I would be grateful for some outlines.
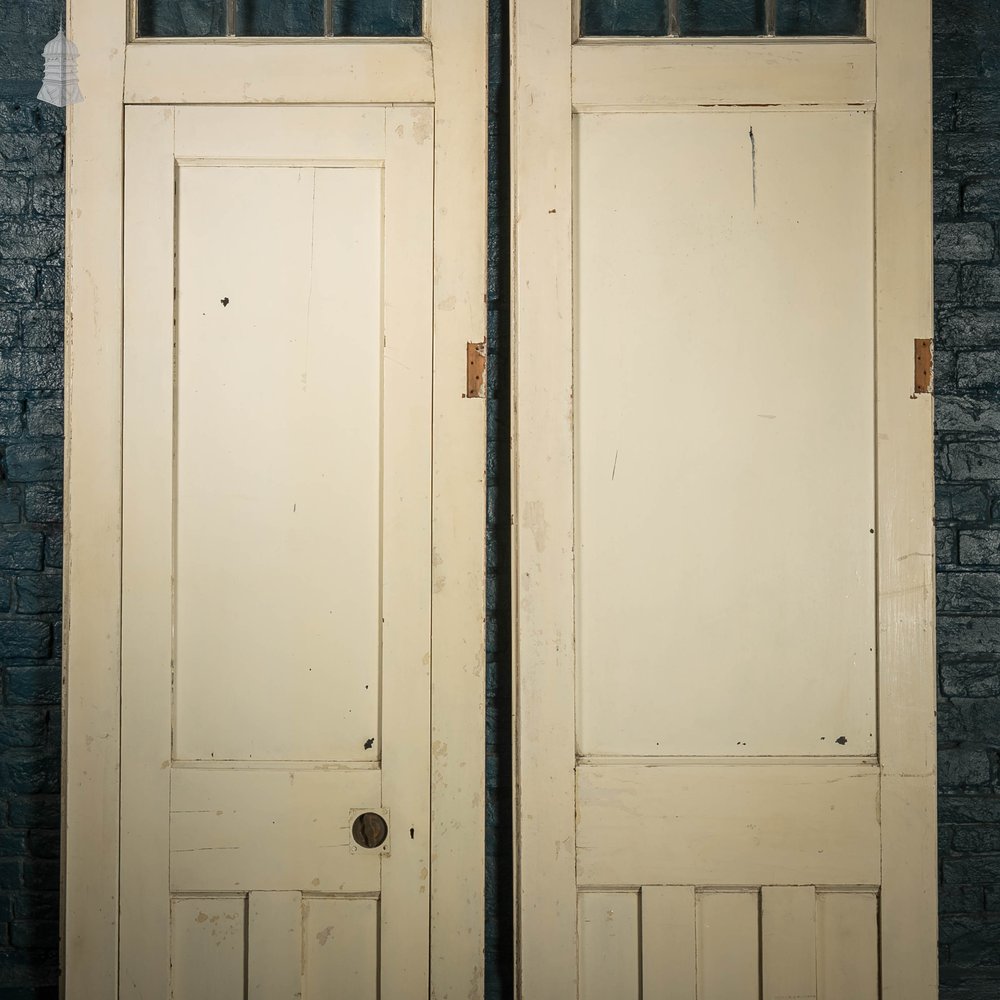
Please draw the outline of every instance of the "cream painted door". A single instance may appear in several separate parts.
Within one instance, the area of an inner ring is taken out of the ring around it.
[[[428,108],[145,108],[129,108],[126,117],[122,758],[122,995],[171,995],[179,1000],[348,995],[425,997],[429,869],[432,258],[432,120]],[[389,827],[384,843],[351,828],[367,812]]]
[[[843,40],[581,40],[574,43],[571,3],[514,1],[515,345],[520,977],[523,999],[914,1000],[936,996],[932,562],[931,406],[914,381],[915,341],[930,336],[929,4],[879,0],[870,5],[871,38]]]
[[[423,38],[134,39],[125,3],[73,0],[68,16],[88,100],[72,109],[68,121],[67,483],[64,990],[67,1000],[294,1000],[425,1000],[483,995],[483,905],[485,413],[467,359],[481,356],[485,321],[486,115],[486,2],[425,1]]]

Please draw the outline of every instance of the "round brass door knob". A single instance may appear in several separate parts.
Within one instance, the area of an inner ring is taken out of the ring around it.
[[[366,812],[356,817],[352,825],[352,835],[354,840],[358,845],[367,849],[376,849],[384,843],[388,835],[388,825],[382,816],[373,812]]]

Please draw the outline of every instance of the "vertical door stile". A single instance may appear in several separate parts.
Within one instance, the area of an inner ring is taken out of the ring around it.
[[[929,1000],[936,995],[937,954],[932,945],[937,933],[936,733],[932,722],[936,708],[933,501],[933,396],[913,393],[913,340],[932,336],[933,257],[929,231],[932,209],[931,65],[930,0],[877,0],[874,5],[878,95],[875,151],[876,165],[878,433],[885,446],[878,448],[879,514],[879,609],[881,816],[884,841],[880,925],[882,993],[885,1000]]]
[[[132,108],[126,112],[126,158],[135,167],[126,174],[124,324],[133,334],[124,339],[123,446],[123,479],[131,488],[123,494],[122,553],[122,702],[130,708],[122,715],[122,825],[121,878],[135,889],[122,903],[120,954],[122,983],[139,995],[156,996],[169,979],[169,959],[161,944],[169,937],[168,816],[170,799],[170,764],[172,759],[174,514],[173,495],[174,407],[174,265],[173,242],[175,210],[174,113],[173,108]]]
[[[576,754],[574,688],[575,664],[573,573],[574,543],[573,453],[572,132],[570,81],[571,0],[552,0],[544,4],[512,2],[512,153],[512,216],[515,220],[512,282],[513,478],[514,654],[516,682],[517,858],[520,996],[562,1000],[577,995],[577,927],[574,763]]]
[[[484,989],[485,748],[485,405],[481,399],[466,399],[466,343],[481,341],[486,327],[486,111],[487,3],[483,0],[424,0],[431,3],[429,24],[434,46],[434,314],[431,694],[433,707],[431,756],[433,873],[430,878],[431,932],[430,962],[432,993],[436,997],[481,996]]]

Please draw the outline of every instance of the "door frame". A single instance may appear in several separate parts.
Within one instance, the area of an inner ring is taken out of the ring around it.
[[[573,113],[581,110],[797,103],[855,105],[875,109],[876,352],[878,694],[882,832],[894,849],[882,856],[880,935],[882,996],[888,1000],[932,1000],[937,983],[933,422],[932,395],[914,386],[915,341],[932,337],[931,25],[929,0],[868,0],[867,38],[807,40],[578,39],[578,0],[512,0],[512,223],[513,601],[514,613],[517,973],[518,997],[570,999],[577,996],[576,812],[573,395]]]
[[[65,998],[118,997],[119,929],[123,268],[124,106],[134,104],[433,104],[435,110],[432,494],[431,787],[430,947],[428,996],[483,995],[485,812],[484,573],[485,475],[485,405],[479,391],[469,392],[469,341],[483,341],[486,327],[486,208],[487,20],[484,0],[425,0],[423,39],[133,40],[129,0],[69,0],[68,31],[78,46],[83,102],[67,110],[66,467],[63,693],[62,981]]]

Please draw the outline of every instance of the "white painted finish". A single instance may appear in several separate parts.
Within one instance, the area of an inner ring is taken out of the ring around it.
[[[640,965],[639,942],[640,912],[638,895],[633,892],[582,892],[579,897],[580,1000],[605,1000],[610,997],[626,1000],[640,1000]]]
[[[512,499],[513,657],[516,664],[515,720],[518,946],[518,996],[524,1000],[576,1000],[578,983],[575,819],[574,592],[572,381],[573,150],[570,111],[570,46],[573,0],[521,1],[511,3],[512,207],[513,232],[512,307]]]
[[[839,764],[783,764],[775,760],[750,764],[736,760],[709,764],[580,766],[577,771],[578,829],[578,877],[581,885],[606,886],[677,882],[684,884],[747,884],[804,882],[824,884],[878,884],[881,864],[878,813],[879,776],[876,767]],[[653,848],[633,850],[637,830]]]
[[[303,922],[305,966],[303,1000],[327,1000],[331,997],[342,997],[346,1000],[377,1000],[378,936],[378,901],[367,898],[303,897]]]
[[[936,736],[933,720],[936,707],[933,535],[933,399],[929,393],[912,397],[912,339],[932,336],[933,262],[929,230],[932,213],[931,58],[931,4],[925,0],[878,0],[874,19],[880,104],[876,138],[877,233],[881,234],[877,270],[878,429],[885,446],[878,449],[879,513],[879,572],[880,744],[883,764],[882,823],[888,850],[884,851],[879,920],[882,997],[886,1000],[932,1000],[936,997],[937,953],[933,945],[937,931]]]
[[[761,890],[761,972],[763,1000],[787,1000],[792,997],[815,1000],[817,993],[816,893],[812,886],[764,886]]]
[[[715,42],[698,39],[673,39],[668,42],[647,39],[611,40],[585,39],[572,46],[572,101],[578,111],[602,108],[644,108],[652,110],[669,106],[700,105],[872,105],[875,101],[875,46],[865,39],[810,40],[794,39],[730,39]]]
[[[245,39],[199,40],[141,40],[128,44],[125,62],[125,104],[197,104],[201,103],[286,105],[310,103],[382,104],[394,101],[405,103],[433,103],[435,92],[431,43],[421,40],[340,39],[336,40],[253,40]]]
[[[350,810],[379,803],[381,778],[378,770],[314,769],[172,768],[170,790],[170,889],[177,892],[245,891],[249,888],[277,891],[291,885],[322,892],[376,892],[380,886],[380,861],[376,855],[350,853]]]
[[[382,174],[377,166],[354,168],[205,166],[190,164],[178,167],[176,494],[175,758],[184,760],[377,760],[380,752],[380,547]]]
[[[431,777],[429,752],[420,753],[430,716],[429,653],[434,655],[435,808],[433,816],[413,823],[413,836],[394,840],[395,868],[383,878],[384,927],[408,931],[394,957],[409,989],[420,986],[429,950],[431,986],[439,996],[482,994],[482,805],[484,412],[482,404],[464,399],[465,342],[485,328],[485,2],[437,0],[420,41],[337,40],[335,44],[254,41],[126,41],[126,5],[74,0],[68,13],[71,32],[87,49],[80,63],[89,101],[70,112],[68,163],[67,412],[67,580],[66,811],[66,996],[74,998],[117,996],[117,960],[143,923],[126,914],[121,950],[118,939],[119,721],[120,685],[120,467],[115,441],[121,437],[122,247],[123,103],[197,102],[179,120],[174,151],[179,158],[205,159],[204,146],[214,142],[216,159],[268,159],[277,145],[285,151],[281,163],[308,167],[345,157],[379,162],[385,153],[385,113],[378,105],[434,102],[434,108],[389,110],[400,171],[434,186],[434,197],[392,216],[404,242],[435,213],[434,277],[397,273],[398,296],[411,295],[410,313],[433,297],[435,360],[433,503],[436,632],[414,663],[400,663],[408,682],[383,707],[383,720],[402,727],[398,758],[408,755],[407,780],[387,780],[382,789],[407,814],[426,796]],[[428,945],[425,933],[413,933],[413,910],[428,906],[431,826],[442,877],[433,881],[433,916],[443,930]],[[147,837],[151,848],[166,843],[165,813],[138,808],[127,823],[126,840]],[[163,803],[169,778],[126,758],[125,784]],[[131,729],[157,767],[172,756],[157,725],[144,734],[138,713]],[[292,102],[356,104],[340,108],[337,130],[312,128],[312,111]],[[289,759],[276,770],[307,784],[316,762]],[[144,874],[158,908],[167,882],[166,867]],[[219,115],[242,117],[256,113],[253,128],[226,129]],[[412,580],[390,573],[386,589],[409,590]],[[389,776],[396,769],[391,743],[380,755]],[[153,958],[150,970],[159,990],[165,979]],[[420,545],[420,535],[402,533],[400,544]],[[159,183],[153,169],[134,189]],[[137,869],[124,858],[121,870],[135,880]],[[163,198],[145,204],[154,213],[168,204]],[[423,462],[418,448],[407,455],[413,465]],[[161,539],[150,537],[153,562]],[[134,964],[141,967],[150,956],[135,954]],[[406,143],[417,151],[407,163]],[[146,522],[133,503],[137,525]],[[150,315],[158,314],[153,290]]]
[[[691,886],[654,886],[644,885],[640,892],[641,910],[642,994],[644,1000],[696,1000],[697,986],[696,904],[695,888]]]
[[[177,897],[171,904],[172,955],[170,993],[172,1000],[246,1000],[245,968],[246,900],[245,896],[207,897]]]
[[[300,891],[251,891],[248,896],[247,913],[247,1000],[301,1000],[303,967],[302,954],[302,899]]]
[[[930,401],[912,398],[913,341],[930,330],[929,32],[926,3],[909,16],[902,0],[874,0],[872,40],[573,42],[573,4],[560,0],[541,5],[514,0],[513,20],[515,526],[518,702],[519,996],[572,999],[583,988],[569,962],[580,941],[567,904],[576,895],[683,885],[696,887],[699,996],[758,997],[764,975],[771,994],[869,996],[929,999],[934,995],[933,637]],[[825,914],[827,898],[867,913],[880,893],[880,923],[865,917],[855,938]],[[857,975],[824,980],[850,946],[861,955]]]
[[[85,0],[67,5],[67,33],[81,49],[79,70],[87,100],[66,110],[67,207],[65,343],[66,400],[63,641],[62,894],[61,965],[65,996],[71,1000],[116,996],[118,943],[121,579],[121,451],[116,445],[121,431],[122,186],[122,94],[127,5]]]
[[[759,898],[757,892],[741,891],[714,892],[705,890],[697,895],[698,982],[698,1000],[759,1000]]]
[[[329,163],[291,159],[276,131],[266,161],[253,114],[136,107],[127,116],[124,492],[123,782],[122,991],[127,995],[160,996],[168,981],[167,892],[250,891],[247,965],[251,995],[294,995],[301,972],[301,934],[287,917],[302,890],[382,892],[380,979],[395,997],[424,997],[427,977],[430,733],[429,729],[432,127],[426,108],[382,110],[382,161],[371,162],[370,112],[319,108],[296,114],[312,134],[324,134]],[[351,810],[382,806],[401,824],[395,854],[353,851],[349,831]],[[271,951],[286,932],[295,939],[296,972]],[[175,184],[176,134],[185,137]]]
[[[578,752],[586,754],[685,755],[867,755],[875,750],[874,477],[872,115],[860,112],[738,113],[587,114],[577,117],[575,444]],[[663,374],[663,391],[638,391],[653,370]]]
[[[875,893],[819,892],[816,896],[817,960],[818,1000],[840,1000],[848,997],[852,1000],[876,1000],[879,996],[879,962],[878,901]],[[919,961],[918,956],[912,955],[912,961]]]
[[[432,758],[431,762],[433,875],[430,880],[431,914],[431,995],[479,1000],[483,996],[485,803],[485,629],[484,625],[485,405],[465,398],[467,342],[479,341],[486,326],[486,188],[487,4],[482,0],[433,0],[429,30],[434,46],[435,84],[434,332],[432,558]]]

